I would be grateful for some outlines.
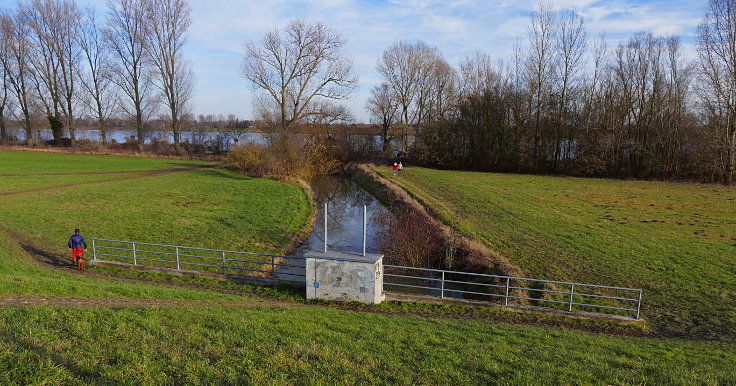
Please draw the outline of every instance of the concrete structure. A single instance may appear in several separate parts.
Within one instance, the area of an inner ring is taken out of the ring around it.
[[[337,252],[330,251],[324,252],[309,251],[305,254],[306,264],[306,291],[307,299],[319,299],[334,300],[357,301],[369,304],[378,304],[385,299],[383,292],[383,255],[377,254],[368,254]]]

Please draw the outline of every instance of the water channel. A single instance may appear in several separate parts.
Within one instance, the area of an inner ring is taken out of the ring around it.
[[[321,176],[310,181],[317,212],[310,236],[295,252],[294,256],[300,256],[309,251],[322,251],[324,247],[324,204],[327,203],[327,248],[332,251],[361,253],[363,246],[363,206],[367,209],[366,253],[381,253],[382,234],[388,231],[386,223],[386,216],[392,216],[389,210],[374,197],[365,191],[353,181],[346,177],[330,176]],[[282,280],[303,281],[304,267],[304,259],[294,258],[284,262],[289,266],[279,270],[279,275]]]

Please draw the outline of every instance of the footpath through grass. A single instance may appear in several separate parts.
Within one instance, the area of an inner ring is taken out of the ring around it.
[[[375,171],[399,184],[437,213],[444,222],[494,249],[532,277],[638,288],[644,289],[642,314],[659,331],[721,339],[736,339],[736,188],[718,185],[704,184],[614,180],[433,170],[424,168],[406,168],[402,176],[394,177],[388,167],[375,167]]]

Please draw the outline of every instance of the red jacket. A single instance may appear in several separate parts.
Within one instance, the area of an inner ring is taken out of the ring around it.
[[[395,171],[398,170],[398,164],[395,163],[393,166],[393,170]]]

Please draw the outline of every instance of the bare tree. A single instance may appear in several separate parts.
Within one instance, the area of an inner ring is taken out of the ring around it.
[[[11,56],[12,37],[5,33],[4,29],[1,27],[7,14],[0,14],[0,75],[2,78],[0,81],[2,89],[0,91],[0,144],[3,145],[7,144],[7,138],[6,125],[11,93],[10,90],[11,86],[9,80],[12,69],[11,60],[12,54]]]
[[[726,183],[732,183],[734,179],[734,172],[736,168],[736,0],[709,0],[707,10],[699,29],[699,54],[700,76],[702,85],[701,98],[705,105],[707,115],[718,139],[723,159],[723,178]]]
[[[415,43],[397,42],[384,51],[377,64],[377,69],[387,84],[391,87],[392,93],[398,104],[400,125],[402,132],[402,145],[405,151],[408,147],[408,131],[410,127],[418,128],[419,123],[429,120],[429,112],[438,84],[434,83],[438,69],[444,67],[444,60],[436,47],[431,47],[424,42],[420,41]]]
[[[79,65],[78,72],[81,85],[86,95],[80,99],[92,113],[97,122],[103,144],[107,143],[106,129],[107,125],[107,120],[113,111],[116,100],[111,84],[111,59],[105,43],[96,13],[94,9],[88,8],[85,12],[85,17],[78,36],[80,46],[86,63],[86,68]]]
[[[47,114],[54,136],[54,140],[58,142],[61,136],[62,123],[60,113],[64,116],[73,146],[75,140],[75,116],[77,69],[80,57],[76,36],[79,29],[80,13],[75,2],[71,0],[56,1],[52,0],[33,0],[29,3],[21,7],[23,15],[31,29],[36,43],[34,53],[31,57],[35,72],[39,87],[42,82],[45,90],[51,99],[51,103],[47,103]]]
[[[477,50],[472,56],[467,56],[460,64],[459,70],[460,74],[460,81],[459,90],[461,94],[467,96],[480,94],[491,86],[500,76],[495,69],[490,56]]]
[[[390,87],[388,83],[383,83],[371,89],[371,95],[368,100],[367,104],[367,108],[370,113],[373,120],[381,125],[382,147],[382,151],[388,151],[391,138],[388,133],[395,122],[398,109],[398,105],[396,102]]]
[[[530,104],[533,116],[532,134],[533,138],[533,160],[536,167],[540,167],[545,158],[543,143],[543,132],[545,123],[543,119],[548,118],[548,101],[550,96],[553,71],[555,67],[554,58],[554,50],[556,15],[550,3],[540,3],[537,11],[532,14],[531,26],[529,32],[530,51],[527,60],[527,67],[531,100]]]
[[[275,30],[267,32],[259,43],[251,42],[246,44],[246,53],[242,63],[243,74],[252,83],[254,88],[262,90],[267,97],[259,99],[259,111],[267,114],[260,119],[268,119],[280,128],[286,129],[312,115],[320,114],[316,107],[320,106],[322,100],[346,100],[358,82],[352,71],[352,62],[342,51],[346,42],[339,34],[323,23],[294,20],[287,24],[283,31]]]
[[[57,35],[61,35],[60,24],[56,20],[59,16],[59,6],[50,0],[33,0],[28,3],[21,3],[19,7],[24,24],[28,25],[31,32],[29,36],[33,42],[30,46],[29,55],[26,60],[32,67],[32,80],[38,96],[38,100],[44,107],[51,129],[54,141],[60,143],[63,125],[61,117],[62,95],[60,80],[60,60],[55,40]]]
[[[115,63],[111,68],[113,82],[117,85],[124,95],[124,101],[120,106],[126,114],[133,119],[139,146],[144,144],[145,126],[149,118],[156,109],[156,100],[150,97],[150,77],[149,64],[144,54],[145,29],[144,10],[144,0],[109,0],[108,5],[110,9],[107,26],[103,31]]]
[[[8,70],[6,74],[22,117],[19,119],[26,135],[26,144],[31,147],[33,143],[32,101],[33,97],[32,90],[33,76],[31,67],[29,62],[31,42],[30,37],[30,29],[20,14],[13,12],[5,12],[0,15],[0,26],[5,48],[8,54],[6,66]]]
[[[556,21],[557,34],[554,48],[557,56],[555,72],[555,87],[559,100],[556,104],[557,108],[556,121],[553,125],[553,133],[552,170],[557,169],[557,163],[562,157],[566,157],[569,152],[572,126],[567,120],[571,107],[572,93],[576,91],[581,77],[577,76],[581,73],[583,56],[587,47],[587,35],[584,28],[584,18],[574,9],[559,12]]]
[[[145,2],[146,30],[145,49],[149,60],[157,70],[156,84],[164,96],[164,102],[168,108],[169,117],[174,140],[175,152],[180,153],[180,136],[183,117],[190,113],[190,103],[192,95],[194,79],[193,74],[183,56],[183,46],[186,41],[186,33],[191,25],[191,8],[186,0],[148,0]]]

